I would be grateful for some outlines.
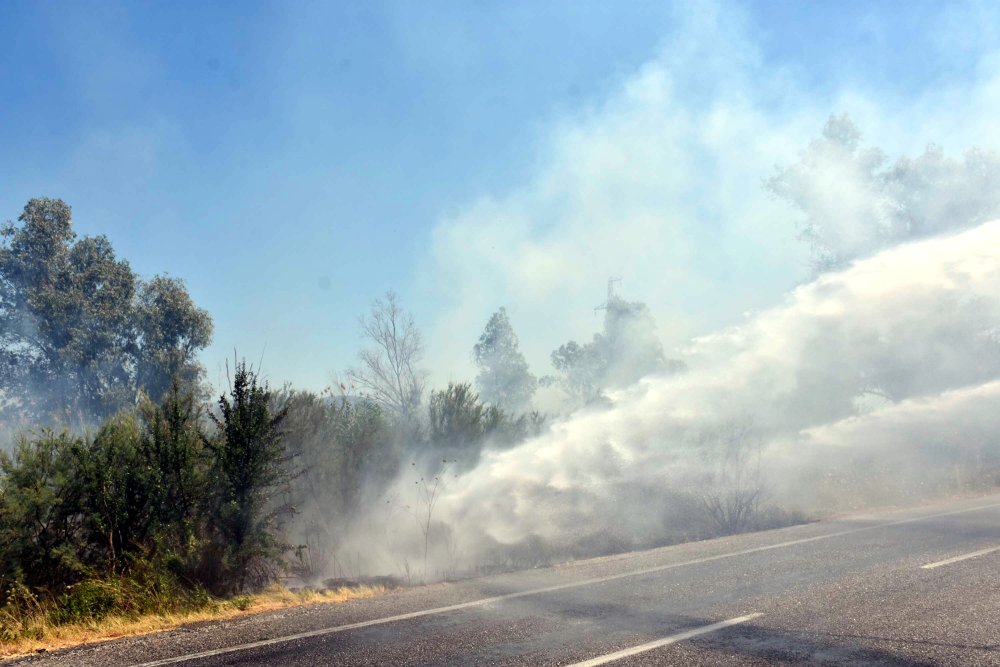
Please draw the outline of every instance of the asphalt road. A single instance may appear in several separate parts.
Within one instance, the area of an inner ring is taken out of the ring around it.
[[[235,665],[345,666],[350,665],[780,665],[797,664],[870,665],[1000,665],[1000,495],[823,522],[461,582],[408,589],[366,600],[304,608],[191,626],[176,631],[106,643],[19,661],[31,665],[184,665],[188,667]]]

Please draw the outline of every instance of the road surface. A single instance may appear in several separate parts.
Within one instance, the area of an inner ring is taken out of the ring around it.
[[[1000,495],[944,502],[913,509],[845,518],[461,582],[408,589],[345,604],[316,606],[196,625],[176,631],[111,642],[22,660],[30,665],[121,665],[207,667],[230,665],[346,666],[351,665],[738,665],[832,664],[837,665],[1000,665]]]

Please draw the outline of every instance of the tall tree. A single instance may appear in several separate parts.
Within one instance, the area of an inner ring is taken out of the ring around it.
[[[109,240],[102,236],[77,238],[72,228],[71,208],[59,199],[31,199],[18,218],[19,225],[9,223],[0,230],[0,403],[31,418],[92,421],[107,417],[123,407],[134,405],[141,390],[158,400],[175,374],[193,383],[202,375],[193,355],[210,341],[212,326],[208,313],[195,307],[180,280],[156,276],[147,282],[138,278],[126,261],[117,257]]]
[[[677,362],[668,360],[665,355],[658,334],[655,320],[646,303],[626,300],[614,294],[605,305],[604,331],[600,337],[595,337],[599,357],[603,362],[603,382],[605,386],[614,387],[626,386],[649,374],[676,369]]]
[[[518,346],[518,339],[511,325],[505,309],[501,307],[488,321],[484,330],[473,350],[476,363],[479,368],[476,383],[482,400],[509,412],[521,412],[527,409],[537,386],[537,380],[530,372],[527,364]]]
[[[358,353],[362,365],[348,372],[348,377],[354,385],[373,400],[405,421],[414,419],[422,400],[425,384],[425,373],[418,366],[423,353],[423,343],[419,332],[410,313],[403,309],[396,294],[389,290],[383,299],[376,299],[368,315],[360,317],[361,335],[371,346]]]
[[[802,151],[798,162],[779,169],[766,185],[771,192],[803,213],[800,238],[811,246],[814,269],[818,272],[840,268],[850,261],[903,241],[964,229],[997,217],[1000,213],[1000,158],[995,154],[974,147],[960,160],[948,158],[939,146],[931,145],[917,158],[902,157],[892,164],[881,150],[863,145],[861,131],[847,115],[829,117],[819,138],[813,141]]]
[[[135,306],[135,322],[139,337],[137,353],[137,384],[155,400],[164,395],[176,379],[184,387],[195,389],[205,370],[197,361],[196,354],[210,343],[213,327],[210,315],[206,311],[195,306],[181,279],[161,275],[140,283]]]
[[[608,300],[602,307],[605,313],[603,331],[594,335],[591,341],[582,345],[572,340],[561,346],[551,354],[552,363],[560,376],[546,380],[558,382],[576,403],[586,403],[599,398],[603,389],[626,386],[651,373],[671,373],[683,370],[683,362],[666,358],[657,334],[655,321],[645,303],[627,301],[613,292],[609,287]]]

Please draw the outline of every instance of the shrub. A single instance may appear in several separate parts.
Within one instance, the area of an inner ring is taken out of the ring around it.
[[[286,546],[278,537],[277,531],[281,518],[290,511],[290,507],[278,501],[279,492],[291,480],[290,456],[283,444],[280,425],[286,414],[285,409],[275,414],[270,409],[271,393],[265,384],[260,383],[254,371],[241,361],[236,367],[229,393],[218,400],[219,414],[210,416],[220,431],[215,438],[205,438],[204,443],[213,455],[213,477],[215,484],[209,515],[209,525],[214,542],[210,557],[216,560],[215,581],[208,582],[221,593],[234,593],[265,584],[274,576],[276,563]]]

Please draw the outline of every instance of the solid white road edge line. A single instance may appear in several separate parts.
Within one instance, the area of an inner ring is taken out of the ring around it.
[[[764,615],[760,613],[752,613],[743,616],[696,628],[643,644],[565,666],[568,667],[593,667],[635,655],[701,635],[713,632],[724,628],[743,623]]]
[[[815,536],[679,562],[666,564],[627,572],[479,599],[461,603],[300,633],[137,664],[133,667],[159,667],[201,658],[219,655],[329,634],[481,606],[502,601],[581,587],[688,566],[803,544],[888,527],[948,516],[1000,507],[1000,502],[991,504],[892,521]]]
[[[1000,550],[1000,545],[992,547],[942,560],[937,562],[921,565],[922,569],[932,569],[946,565],[973,558]]]

